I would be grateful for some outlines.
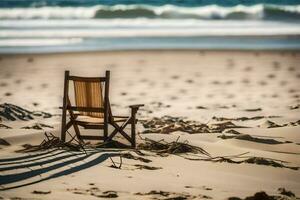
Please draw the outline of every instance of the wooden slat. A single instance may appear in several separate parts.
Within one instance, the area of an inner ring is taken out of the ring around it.
[[[81,134],[80,139],[93,140],[103,140],[104,137],[102,136],[98,136],[86,135],[82,135]]]
[[[71,106],[67,106],[67,110],[77,111],[88,112],[99,112],[103,113],[104,112],[104,108],[100,108],[88,107],[83,107]]]
[[[85,77],[73,76],[69,76],[69,80],[77,81],[88,82],[105,82],[106,80],[106,78],[104,77]]]

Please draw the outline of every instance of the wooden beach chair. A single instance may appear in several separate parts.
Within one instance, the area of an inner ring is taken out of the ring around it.
[[[65,71],[64,91],[63,100],[62,115],[61,138],[64,142],[66,138],[66,133],[71,126],[74,128],[76,135],[79,140],[102,140],[105,142],[111,141],[116,134],[119,133],[130,142],[133,149],[136,145],[136,114],[139,108],[142,104],[128,106],[131,108],[131,116],[116,116],[112,115],[111,107],[109,101],[109,91],[110,71],[106,71],[105,77],[87,77],[71,76],[69,71]],[[99,129],[103,130],[103,134],[95,135],[81,135],[79,126],[85,129]],[[69,84],[72,80],[74,84],[74,90],[75,106],[71,105],[71,102],[69,98]],[[127,125],[131,124],[131,134],[127,134],[124,130]],[[108,126],[110,125],[115,128],[110,134],[108,131]],[[70,120],[67,123],[67,111],[69,114]]]

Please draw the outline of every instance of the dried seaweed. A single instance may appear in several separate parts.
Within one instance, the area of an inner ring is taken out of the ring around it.
[[[11,121],[22,120],[24,121],[33,120],[35,116],[36,117],[48,118],[52,117],[52,114],[46,112],[38,111],[30,111],[28,110],[13,104],[5,103],[4,104],[0,104],[0,122],[3,118],[4,119]]]
[[[179,136],[176,141],[171,142],[167,142],[163,140],[157,141],[146,138],[144,139],[145,143],[140,143],[137,148],[137,149],[142,150],[153,152],[159,155],[166,156],[170,154],[174,154],[176,155],[188,153],[192,153],[197,154],[199,153],[204,154],[210,156],[208,155],[210,154],[200,147],[195,146],[188,144],[188,141],[180,142],[178,142],[179,138]]]
[[[23,129],[30,129],[43,130],[43,128],[49,128],[53,129],[55,127],[46,124],[40,123],[35,123],[35,124],[31,126],[27,126],[20,128]]]
[[[12,127],[6,126],[8,125],[0,124],[0,129],[12,129]]]
[[[31,145],[29,144],[23,145],[24,149],[16,151],[19,152],[30,152],[42,150],[48,150],[52,148],[56,148],[61,149],[72,151],[82,151],[82,150],[86,153],[84,146],[84,144],[80,141],[76,140],[75,137],[72,137],[70,141],[66,142],[63,142],[60,138],[55,136],[50,132],[45,132],[44,135],[45,135],[45,139],[38,145]]]
[[[147,120],[142,120],[141,122],[143,126],[146,129],[142,132],[145,133],[155,133],[168,134],[172,132],[179,131],[189,133],[191,134],[196,133],[215,133],[224,131],[225,129],[234,128],[246,128],[242,126],[238,126],[231,122],[226,122],[210,124],[201,123],[196,121],[186,120],[184,118],[167,116],[164,116],[160,118],[155,117],[151,119]]]

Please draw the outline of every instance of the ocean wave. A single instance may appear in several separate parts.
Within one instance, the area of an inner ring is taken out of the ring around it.
[[[177,19],[182,19],[186,18],[193,19],[273,19],[277,20],[286,19],[300,19],[300,5],[291,6],[287,5],[280,5],[259,4],[250,6],[239,5],[231,7],[224,7],[216,5],[212,5],[197,7],[183,7],[171,5],[156,6],[142,5],[120,5],[108,6],[100,5],[89,7],[50,7],[28,8],[4,8],[0,9],[0,19],[88,19],[97,18],[102,19],[125,18],[154,18]]]

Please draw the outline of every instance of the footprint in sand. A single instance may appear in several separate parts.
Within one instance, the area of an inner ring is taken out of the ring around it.
[[[273,79],[277,76],[274,74],[269,74],[268,73],[267,78],[272,79]]]
[[[251,83],[250,82],[250,80],[245,78],[245,79],[242,80],[242,83],[247,84]]]
[[[176,80],[179,79],[179,76],[175,75],[171,76],[171,80],[172,79]]]
[[[288,82],[286,81],[280,81],[280,85],[283,86],[287,85]]]
[[[248,66],[244,68],[245,73],[246,72],[249,72],[253,70],[254,69],[250,66]]]
[[[258,84],[262,86],[266,86],[267,84],[267,82],[265,81],[259,81]]]
[[[214,85],[219,85],[221,83],[219,82],[221,81],[215,80],[210,83]]]
[[[19,79],[14,82],[17,84],[21,84],[19,83],[24,82],[20,79]]]
[[[13,95],[13,94],[9,92],[7,92],[3,94],[5,95],[3,96],[8,96],[6,97],[11,96]]]
[[[232,85],[233,83],[233,81],[231,80],[229,80],[224,83],[227,85]]]
[[[292,67],[292,66],[288,68],[288,71],[293,72],[295,71],[295,67]]]
[[[194,83],[194,81],[190,79],[186,80],[185,82],[190,84]]]
[[[35,60],[31,57],[27,59],[27,62],[31,63]]]
[[[42,88],[47,88],[48,86],[48,84],[46,83],[44,83],[42,84],[41,85]]]
[[[4,82],[1,82],[0,85],[0,87],[6,87],[8,84]]]
[[[275,61],[274,63],[273,61],[273,67],[275,70],[279,70],[280,68],[281,67],[279,62]]]

